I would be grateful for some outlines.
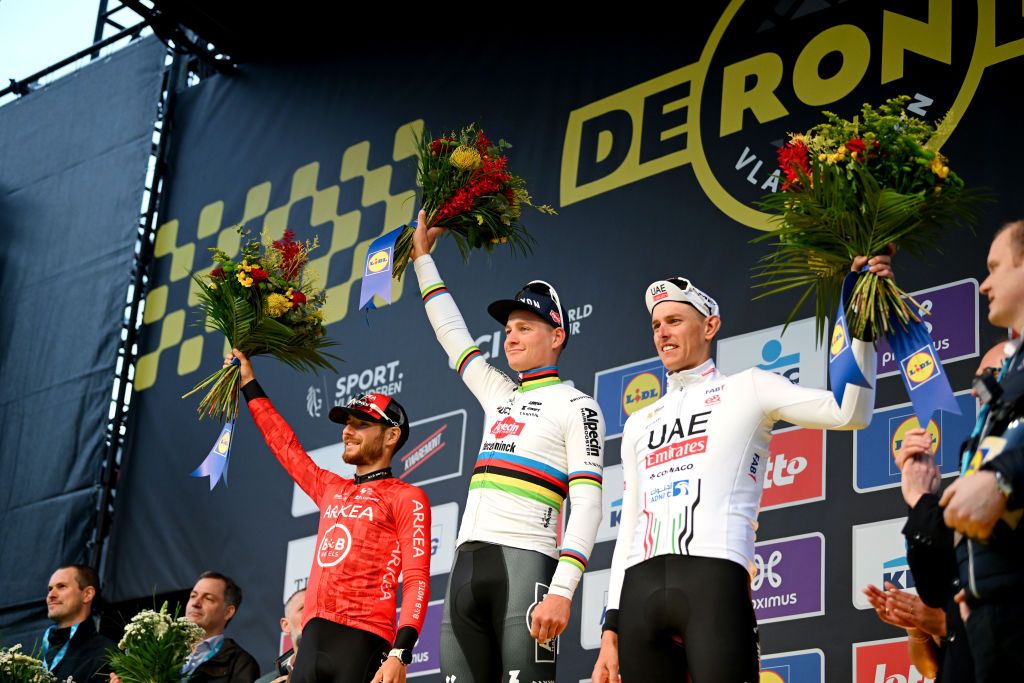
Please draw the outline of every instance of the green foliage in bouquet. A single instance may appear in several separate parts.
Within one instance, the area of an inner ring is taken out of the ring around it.
[[[121,679],[123,683],[177,683],[182,680],[181,669],[195,646],[205,638],[204,630],[180,615],[180,604],[172,615],[167,612],[168,605],[165,601],[159,611],[145,610],[134,616],[126,627],[124,635],[117,648],[108,653],[108,660],[113,670]]]
[[[533,240],[520,221],[524,206],[549,214],[557,213],[551,206],[534,204],[526,185],[526,180],[508,170],[508,158],[504,152],[512,146],[503,139],[494,144],[476,124],[472,123],[459,131],[436,139],[427,132],[416,141],[419,152],[418,181],[422,191],[421,206],[426,213],[428,226],[446,228],[455,240],[464,261],[474,249],[492,250],[496,245],[507,244],[514,253],[529,253]],[[400,279],[408,262],[412,246],[412,228],[407,227],[396,243],[394,277]]]
[[[48,671],[40,659],[23,653],[19,643],[9,648],[5,649],[0,648],[0,683],[55,683],[56,679],[54,675]]]
[[[805,290],[787,319],[787,325],[807,298],[814,292],[817,335],[820,342],[826,335],[826,321],[838,307],[842,284],[854,256],[885,254],[892,244],[918,257],[928,252],[949,229],[974,223],[974,209],[985,195],[965,189],[962,179],[949,168],[948,160],[929,144],[936,132],[934,125],[906,114],[907,96],[891,99],[876,109],[865,103],[859,116],[850,121],[823,111],[827,121],[795,135],[777,152],[784,180],[782,190],[763,199],[760,208],[774,215],[778,228],[752,241],[772,243],[774,250],[755,267],[755,287],[763,290],[756,299],[799,288]],[[858,279],[847,305],[847,318],[852,335],[868,341],[891,332],[895,323],[904,326],[918,319],[915,302],[908,306],[907,295],[890,280],[868,273]]]
[[[336,345],[325,334],[322,309],[326,301],[324,292],[313,288],[305,271],[310,252],[318,246],[317,240],[304,242],[296,241],[292,232],[286,229],[282,239],[265,246],[255,239],[244,239],[237,261],[218,249],[211,249],[216,267],[207,275],[194,274],[193,278],[198,285],[199,306],[205,315],[205,325],[224,334],[231,346],[240,350],[247,356],[270,355],[299,371],[312,371],[319,367],[334,369],[328,359],[338,359],[323,350]],[[197,408],[201,418],[206,415],[215,416],[226,422],[237,414],[239,367],[233,365],[219,369],[198,383],[184,398],[207,387],[211,387]]]

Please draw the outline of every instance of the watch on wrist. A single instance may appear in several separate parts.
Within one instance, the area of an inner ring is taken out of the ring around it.
[[[408,666],[412,661],[412,653],[411,649],[395,648],[388,652],[388,657],[396,657],[403,665]]]
[[[1013,495],[1013,489],[1009,480],[1005,477],[1001,471],[995,470],[994,472],[996,485],[1000,493],[1008,500]]]

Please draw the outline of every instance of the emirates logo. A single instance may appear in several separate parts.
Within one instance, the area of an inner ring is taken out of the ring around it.
[[[501,420],[494,423],[489,431],[496,439],[501,439],[508,436],[519,436],[525,426],[525,423],[518,422],[509,416],[507,416]]]

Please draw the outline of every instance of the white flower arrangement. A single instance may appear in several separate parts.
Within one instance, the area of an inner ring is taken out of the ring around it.
[[[182,677],[180,671],[195,646],[205,638],[204,630],[183,617],[178,616],[180,605],[176,609],[174,615],[168,614],[166,601],[159,611],[145,610],[134,616],[126,626],[124,635],[117,648],[109,654],[109,661],[113,670],[121,679],[123,683],[177,683]]]
[[[56,678],[45,666],[41,660],[23,653],[21,644],[17,644],[7,649],[0,648],[0,680],[4,683],[56,683]],[[63,683],[74,683],[69,676]]]

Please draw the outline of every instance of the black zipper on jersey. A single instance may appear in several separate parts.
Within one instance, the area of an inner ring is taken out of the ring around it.
[[[363,475],[354,475],[354,484],[359,485],[371,481],[393,477],[392,471],[390,467],[388,467]]]

